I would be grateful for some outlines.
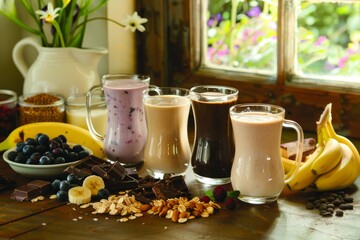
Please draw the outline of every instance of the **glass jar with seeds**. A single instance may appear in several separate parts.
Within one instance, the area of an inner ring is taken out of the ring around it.
[[[64,97],[56,94],[50,93],[34,93],[36,94],[23,95],[19,97],[19,115],[20,125],[31,123],[40,122],[65,122],[65,104]]]

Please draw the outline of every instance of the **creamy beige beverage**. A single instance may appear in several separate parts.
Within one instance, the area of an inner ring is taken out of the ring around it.
[[[151,176],[160,176],[166,174],[170,174],[175,175],[184,174],[187,169],[188,168],[191,156],[191,151],[188,138],[187,125],[190,108],[190,99],[186,97],[174,95],[159,95],[157,96],[152,96],[144,100],[145,111],[148,129],[148,135],[144,153],[144,160],[145,166]]]
[[[276,199],[283,189],[284,183],[284,172],[280,158],[280,146],[282,127],[283,121],[283,117],[261,112],[244,112],[238,115],[232,115],[231,120],[234,132],[236,150],[231,175],[231,182],[234,189],[239,190],[241,194],[240,198],[253,198]]]

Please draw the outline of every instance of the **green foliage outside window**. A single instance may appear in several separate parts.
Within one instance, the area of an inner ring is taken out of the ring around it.
[[[265,70],[273,74],[276,70],[277,36],[277,15],[278,9],[277,0],[209,0],[207,22],[207,62],[213,65],[252,70]],[[360,3],[347,4],[335,3],[314,3],[310,1],[296,1],[299,5],[296,34],[297,54],[297,68],[302,74],[317,75],[328,74],[342,76],[359,76],[360,72]]]

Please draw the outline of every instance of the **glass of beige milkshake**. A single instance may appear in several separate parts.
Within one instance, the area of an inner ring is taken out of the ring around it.
[[[240,194],[239,199],[245,202],[256,204],[261,204],[276,201],[283,189],[285,183],[291,179],[296,174],[302,158],[303,140],[303,132],[301,126],[293,121],[284,119],[285,115],[285,109],[279,106],[267,104],[239,104],[230,108],[230,116],[233,128],[235,143],[235,154],[231,172],[231,183],[234,190],[239,190]],[[280,145],[281,141],[282,127],[289,127],[294,129],[297,133],[297,151],[295,169],[289,176],[285,175],[281,160]]]
[[[188,137],[188,130],[187,126],[191,103],[189,96],[189,90],[183,88],[167,87],[155,87],[144,91],[144,97],[143,97],[148,133],[144,151],[144,165],[150,175],[156,178],[163,178],[166,176],[184,175],[190,163],[191,154],[191,150]]]

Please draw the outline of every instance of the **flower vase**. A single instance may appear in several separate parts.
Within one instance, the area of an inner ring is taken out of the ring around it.
[[[65,47],[67,48],[58,48],[42,47],[37,39],[33,37],[29,37],[21,40],[14,46],[13,53],[13,60],[16,66],[24,78],[23,94],[44,92],[60,94],[66,98],[71,95],[81,93],[86,93],[89,89],[95,85],[100,84],[100,79],[98,71],[98,64],[102,56],[108,53],[107,49],[102,48],[98,49],[88,49]],[[34,47],[38,54],[37,57],[32,64],[28,64],[25,60],[24,53],[25,47]]]

